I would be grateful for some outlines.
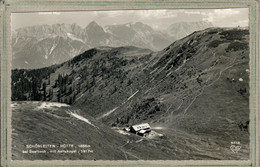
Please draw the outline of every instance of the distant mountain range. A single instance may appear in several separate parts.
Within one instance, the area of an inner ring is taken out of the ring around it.
[[[180,39],[190,34],[195,31],[202,30],[206,28],[213,27],[213,24],[211,22],[203,21],[200,21],[196,22],[181,22],[175,23],[171,25],[167,28],[167,31],[168,35],[173,36],[177,39]]]
[[[102,27],[93,21],[83,28],[75,24],[66,24],[44,25],[34,26],[22,28],[15,30],[12,35],[12,47],[13,55],[12,68],[29,69],[45,67],[55,64],[58,64],[68,60],[88,49],[101,46],[119,47],[122,46],[134,46],[149,49],[155,51],[161,50],[166,47],[174,41],[181,38],[194,31],[212,27],[212,24],[205,22],[183,23],[177,23],[173,24],[164,32],[157,31],[148,25],[140,22],[117,25],[109,25]]]

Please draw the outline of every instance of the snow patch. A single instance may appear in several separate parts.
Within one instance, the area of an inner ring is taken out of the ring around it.
[[[53,44],[52,48],[50,50],[49,55],[51,55],[53,51],[57,45],[58,44]]]
[[[18,43],[18,37],[16,37],[14,45]]]
[[[159,67],[156,68],[152,71],[149,73],[151,74],[155,72],[158,68]]]
[[[127,22],[126,27],[130,27],[131,25],[132,24],[128,23]]]
[[[103,118],[111,114],[116,110],[120,107],[119,106],[117,107],[116,107],[113,109],[104,114],[97,119],[99,119]],[[139,91],[138,89],[136,92],[129,97],[128,98],[127,100],[122,103],[122,106],[124,104],[136,95]]]
[[[82,98],[84,94],[81,94],[76,100],[76,101],[81,98]]]
[[[75,113],[70,112],[71,116],[72,116],[84,122],[85,122],[94,127],[97,127],[93,124],[87,119]]]
[[[115,131],[117,131],[117,132],[123,135],[131,135],[125,131],[121,129],[119,129]]]
[[[97,47],[98,50],[103,51],[107,51],[111,50],[111,47],[103,46],[99,47]]]
[[[159,133],[158,133],[154,131],[152,131],[145,137],[148,139],[153,139],[157,137],[161,137],[164,135]]]
[[[170,76],[173,72],[174,71],[170,71],[166,76],[166,77]]]
[[[187,60],[184,59],[183,62],[183,64],[176,69],[174,70],[177,71],[181,68],[186,64]]]
[[[105,27],[104,30],[106,33],[114,34],[109,30],[109,27]]]
[[[151,129],[155,129],[160,130],[165,128],[163,127],[157,126],[159,127],[154,127]]]
[[[100,118],[102,118],[107,116],[113,113],[118,107],[115,107],[115,108],[102,115]]]
[[[17,107],[17,103],[13,102],[11,104],[11,108],[13,108]]]
[[[83,44],[84,42],[82,39],[78,38],[74,35],[70,33],[67,33],[67,35],[70,39],[82,42]]]
[[[105,39],[107,40],[105,41],[106,45],[109,45],[109,41],[110,43],[109,39]]]
[[[62,103],[52,102],[48,103],[44,102],[37,108],[40,109],[49,109],[55,107],[69,107],[69,105]]]
[[[143,139],[139,139],[141,140],[137,140],[136,143],[138,143],[143,141]]]
[[[127,101],[134,97],[139,91],[138,89],[136,92],[129,97],[128,97]]]

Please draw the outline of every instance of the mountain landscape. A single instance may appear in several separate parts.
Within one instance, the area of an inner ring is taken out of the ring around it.
[[[104,46],[118,47],[121,46],[133,46],[150,49],[154,51],[158,51],[163,49],[169,45],[174,41],[183,37],[195,31],[204,29],[213,26],[206,22],[177,23],[173,24],[164,32],[157,31],[148,25],[140,22],[117,25],[108,25],[103,27],[99,25],[94,21],[92,21],[84,28],[82,28],[76,24],[64,24],[44,25],[40,25],[16,29],[12,34],[12,53],[13,51],[12,66],[13,69],[31,69],[40,68],[62,63],[85,51],[85,50],[97,47]]]
[[[129,39],[120,37],[121,33],[130,32],[129,27],[140,30],[147,29],[147,37],[161,35],[152,33],[152,29],[142,24],[137,23],[133,25],[108,26],[103,29],[93,22],[84,31],[91,31],[92,27],[101,35],[90,43],[96,46],[62,63],[38,69],[12,69],[12,114],[13,142],[12,159],[16,160],[27,159],[77,159],[100,160],[194,160],[249,160],[249,134],[248,130],[249,114],[249,33],[248,29],[236,28],[209,28],[195,32],[170,44],[162,50],[158,51],[131,46],[113,47],[109,46],[97,46],[98,41],[103,41],[105,45],[109,37],[106,32],[113,34],[120,41]],[[95,152],[91,154],[21,154],[25,144],[48,143],[52,144],[67,143],[83,144],[88,143]],[[127,133],[123,128],[142,123],[150,123],[153,134],[144,137]],[[229,149],[232,141],[240,141],[242,149],[236,153]],[[49,34],[49,30],[45,29],[46,34]],[[138,45],[139,40],[134,40]],[[92,33],[94,38],[97,34]],[[77,34],[81,34],[80,30]]]

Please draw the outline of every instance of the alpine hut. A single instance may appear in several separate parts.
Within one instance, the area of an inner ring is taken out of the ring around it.
[[[137,134],[141,136],[143,136],[150,132],[151,132],[151,128],[149,124],[148,123],[144,123],[142,124],[132,125],[130,128],[130,132]]]

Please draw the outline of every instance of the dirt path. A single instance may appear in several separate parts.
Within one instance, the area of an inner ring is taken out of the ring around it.
[[[237,64],[235,62],[236,58],[234,58],[234,59],[230,64],[229,66],[219,72],[219,74],[218,78],[213,81],[208,85],[206,85],[203,87],[202,88],[200,93],[196,96],[194,98],[192,101],[184,111],[184,115],[185,115],[187,111],[190,107],[195,101],[197,98],[203,94],[205,88],[211,86],[219,80],[223,72],[227,70]]]

